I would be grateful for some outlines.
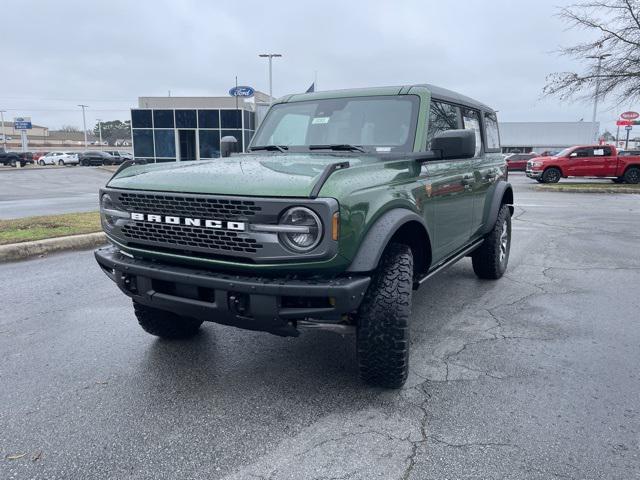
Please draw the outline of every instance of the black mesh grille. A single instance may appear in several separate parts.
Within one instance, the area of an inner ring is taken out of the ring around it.
[[[237,232],[215,230],[188,226],[160,224],[140,222],[134,222],[123,226],[122,231],[126,238],[133,242],[138,241],[159,243],[179,249],[188,250],[192,247],[225,253],[229,254],[235,252],[255,253],[264,247],[254,239],[241,237]]]
[[[121,193],[118,199],[124,209],[128,211],[156,214],[208,218],[213,218],[221,220],[235,219],[241,217],[250,217],[261,211],[261,207],[256,205],[254,201],[199,197],[188,197],[175,195],[155,194]]]

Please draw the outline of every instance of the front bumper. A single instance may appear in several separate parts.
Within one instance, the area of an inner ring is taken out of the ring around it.
[[[354,276],[325,279],[270,278],[233,275],[158,263],[124,256],[116,247],[109,246],[95,250],[95,258],[103,270],[124,293],[139,303],[185,316],[247,329],[264,331],[283,336],[297,336],[296,321],[310,318],[337,323],[341,322],[343,316],[357,310],[370,282],[369,276]]]
[[[542,171],[534,171],[530,169],[527,169],[525,173],[526,173],[526,176],[530,178],[537,179],[541,178],[543,173]]]

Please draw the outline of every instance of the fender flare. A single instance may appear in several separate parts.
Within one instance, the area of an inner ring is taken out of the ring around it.
[[[510,183],[503,180],[496,184],[496,186],[488,213],[484,226],[481,232],[484,235],[490,232],[496,222],[501,205],[503,203],[502,200],[508,191],[512,200],[513,198],[513,190]],[[513,215],[514,209],[512,202],[507,202],[512,215]]]
[[[428,237],[428,230],[422,217],[410,210],[403,208],[394,208],[381,216],[368,231],[360,245],[356,255],[347,270],[349,272],[367,272],[376,269],[383,253],[390,240],[398,230],[405,224],[412,221],[418,221],[423,227]]]

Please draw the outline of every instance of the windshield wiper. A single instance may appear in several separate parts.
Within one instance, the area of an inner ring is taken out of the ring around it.
[[[357,151],[363,153],[367,153],[363,148],[356,145],[346,144],[328,144],[326,145],[309,145],[309,150],[323,150],[346,151]]]
[[[251,147],[250,151],[264,150],[271,151],[277,151],[284,152],[288,150],[288,146],[280,145],[263,145],[261,146],[255,146]]]

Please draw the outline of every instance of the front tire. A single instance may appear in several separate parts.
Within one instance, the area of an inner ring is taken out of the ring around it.
[[[405,245],[392,243],[388,246],[373,277],[357,314],[357,327],[356,342],[360,375],[365,382],[372,385],[388,388],[400,388],[406,382],[409,366],[409,321],[411,313],[411,307],[413,280],[413,256],[410,248]]]
[[[66,163],[62,160],[59,160],[58,163],[59,166],[64,166],[65,164]]]
[[[624,182],[630,184],[636,184],[640,183],[640,169],[636,167],[629,167],[625,172],[623,178],[624,178]]]
[[[543,175],[542,176],[543,183],[558,183],[561,177],[561,173],[559,169],[554,167],[551,167],[544,171]]]
[[[45,162],[43,160],[39,160],[38,164],[41,166],[45,166]]]
[[[171,339],[179,339],[190,338],[197,334],[200,327],[203,322],[192,318],[180,316],[171,312],[150,307],[140,304],[134,301],[133,304],[135,314],[141,327],[148,333],[162,338]]]
[[[511,238],[511,214],[508,206],[503,204],[499,211],[497,219],[490,233],[486,236],[484,241],[479,248],[474,251],[472,255],[472,263],[475,274],[482,279],[497,279],[501,278],[507,268],[510,250]]]

